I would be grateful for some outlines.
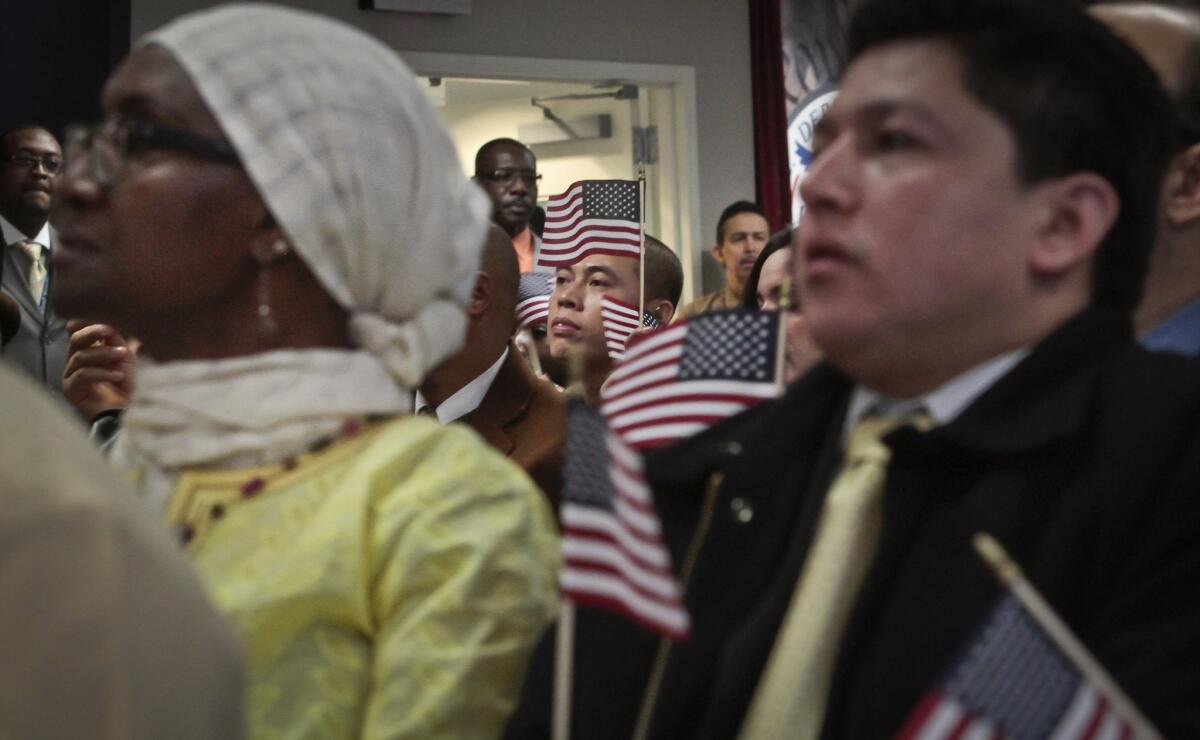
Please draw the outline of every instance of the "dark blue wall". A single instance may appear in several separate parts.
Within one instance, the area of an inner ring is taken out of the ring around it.
[[[127,53],[130,42],[130,0],[4,0],[0,22],[0,129],[19,123],[29,122],[42,123],[61,135],[62,127],[73,121],[94,119],[98,114],[98,95],[109,71]]]

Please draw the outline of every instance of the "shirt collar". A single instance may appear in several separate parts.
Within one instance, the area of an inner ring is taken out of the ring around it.
[[[935,426],[941,426],[954,420],[976,399],[992,386],[1030,353],[1031,348],[1024,347],[1000,355],[977,365],[952,379],[930,393],[911,399],[894,399],[862,385],[857,385],[852,394],[842,431],[842,442],[844,447],[853,428],[867,413],[880,412],[889,415],[900,415],[920,409],[925,410],[930,416]]]
[[[19,242],[27,241],[28,237],[2,216],[0,216],[0,231],[3,235],[5,245],[10,245]],[[39,232],[32,240],[43,246],[46,250],[50,250],[50,226],[48,220]]]
[[[507,346],[498,359],[487,370],[465,385],[436,407],[435,412],[440,423],[446,424],[456,421],[477,409],[482,402],[499,372],[503,363],[507,357],[509,351]],[[414,410],[418,410],[428,404],[418,389],[415,394]]]

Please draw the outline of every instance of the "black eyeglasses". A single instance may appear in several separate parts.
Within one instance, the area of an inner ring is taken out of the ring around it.
[[[505,186],[511,185],[519,177],[527,183],[533,185],[542,179],[542,175],[530,169],[499,169],[488,172],[477,173],[475,177]]]
[[[0,157],[0,161],[12,164],[31,171],[40,165],[45,172],[51,175],[56,175],[63,169],[64,161],[62,157],[50,154],[40,156],[27,153],[17,153]]]
[[[224,140],[167,127],[146,121],[132,120],[114,116],[96,125],[72,125],[66,131],[66,159],[74,166],[81,162],[87,164],[87,176],[102,187],[112,184],[122,175],[128,156],[143,151],[159,149],[179,152],[202,159],[240,166],[240,158],[231,144]]]

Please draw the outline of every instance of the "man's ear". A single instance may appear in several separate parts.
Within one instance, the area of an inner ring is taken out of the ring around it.
[[[1035,195],[1041,202],[1040,219],[1030,259],[1034,272],[1046,276],[1059,276],[1091,258],[1116,221],[1120,206],[1116,191],[1106,179],[1095,173],[1081,172],[1040,184]]]
[[[468,315],[472,318],[478,318],[486,312],[492,301],[494,289],[490,276],[484,272],[479,272],[471,295],[471,299],[468,305]]]
[[[672,302],[664,299],[653,301],[647,306],[647,311],[657,319],[663,327],[670,324],[674,316],[676,308]]]
[[[713,257],[718,263],[723,265],[724,261],[723,257],[724,253],[724,244],[716,244],[711,248],[710,252]]]
[[[1161,196],[1167,223],[1174,227],[1183,227],[1200,218],[1200,142],[1189,147],[1174,157],[1169,164]]]

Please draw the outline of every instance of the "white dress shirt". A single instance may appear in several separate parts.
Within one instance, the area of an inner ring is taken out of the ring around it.
[[[34,238],[30,239],[23,233],[2,216],[0,216],[0,232],[3,236],[5,248],[16,251],[16,264],[21,265],[27,272],[21,276],[28,285],[29,277],[29,255],[23,248],[15,245],[22,242],[33,241],[42,246],[43,250],[42,257],[43,265],[48,271],[51,234],[49,222],[45,223],[42,228]],[[43,295],[33,296],[35,302],[41,302]]]
[[[913,399],[894,399],[861,385],[855,387],[848,408],[842,432],[842,446],[846,445],[850,432],[860,419],[872,411],[889,415],[901,415],[920,409],[928,413],[935,426],[941,426],[954,420],[974,401],[1029,354],[1031,348],[1025,347],[1002,354],[973,367],[929,393]]]
[[[14,226],[2,216],[0,216],[0,231],[3,235],[5,245],[10,246],[18,242],[33,241],[41,245],[48,253],[51,243],[49,222],[46,223],[34,238],[30,240],[26,235]]]
[[[457,420],[477,409],[488,392],[509,352],[507,346],[497,361],[483,373],[465,385],[436,407],[435,412],[440,423],[447,424]],[[422,408],[429,405],[418,390],[415,394],[414,412],[419,413]]]

